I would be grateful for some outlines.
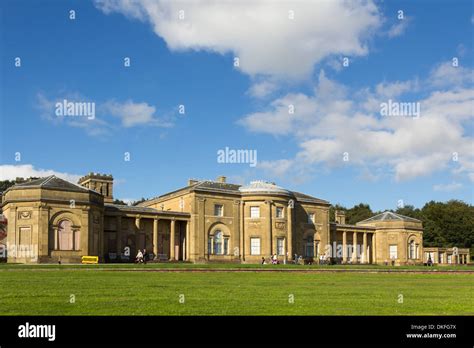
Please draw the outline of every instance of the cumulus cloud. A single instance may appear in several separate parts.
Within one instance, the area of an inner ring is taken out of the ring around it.
[[[59,96],[54,98],[48,97],[41,92],[37,94],[36,107],[39,111],[42,118],[56,125],[66,125],[72,127],[83,129],[86,133],[92,136],[96,136],[109,135],[115,130],[121,127],[127,128],[140,126],[173,127],[173,117],[169,115],[160,117],[156,116],[156,107],[145,102],[135,102],[132,100],[123,101],[109,100],[102,103],[86,97],[77,92],[67,93],[59,93]],[[57,116],[57,104],[65,101],[72,103],[94,103],[94,116]]]
[[[263,98],[268,96],[276,90],[278,89],[278,85],[274,82],[268,81],[260,81],[262,82],[257,82],[252,85],[248,91],[248,93],[252,96],[256,98]]]
[[[136,103],[131,100],[128,100],[124,102],[108,101],[102,105],[104,112],[109,113],[113,116],[119,118],[122,126],[127,128],[140,125],[161,126],[169,126],[172,124],[165,122],[163,122],[155,117],[156,108],[144,102],[140,103]]]
[[[26,178],[33,177],[46,177],[52,175],[56,175],[56,176],[73,183],[77,183],[81,175],[55,171],[56,170],[35,168],[32,164],[24,164],[22,165],[0,165],[0,180],[14,180],[18,177]]]
[[[438,65],[432,69],[428,82],[435,87],[453,87],[461,86],[467,83],[473,84],[474,80],[474,71],[468,68],[462,66],[460,61],[458,66],[453,66],[453,62],[445,62]]]
[[[454,173],[465,173],[469,177],[474,177],[474,155],[472,151],[473,138],[465,130],[473,119],[472,107],[474,100],[474,90],[466,79],[460,80],[452,79],[453,84],[449,90],[428,89],[430,84],[424,81],[419,83],[417,79],[406,81],[384,82],[373,87],[354,90],[329,79],[321,72],[313,94],[293,93],[271,101],[266,110],[246,115],[238,122],[251,132],[293,137],[299,143],[300,151],[293,157],[275,165],[280,174],[291,167],[283,165],[290,161],[311,168],[319,167],[332,168],[348,164],[360,166],[366,171],[383,169],[397,181],[407,180],[430,174],[436,171],[452,169]],[[421,107],[421,117],[392,117],[380,116],[381,104],[391,98],[395,102],[419,102]],[[424,97],[414,101],[403,95],[419,90]],[[288,113],[289,105],[294,105],[294,114]],[[457,159],[453,161],[453,153],[458,153]]]
[[[447,184],[438,184],[433,186],[433,189],[434,191],[449,192],[455,191],[460,189],[464,186],[460,183],[454,182]]]
[[[368,41],[382,23],[382,17],[373,1],[365,0],[347,2],[342,0],[320,1],[276,2],[272,0],[256,0],[249,3],[245,1],[214,0],[196,1],[104,0],[95,0],[95,6],[106,14],[119,13],[131,18],[150,23],[155,33],[164,40],[170,49],[174,51],[194,50],[199,51],[203,50],[224,54],[232,54],[240,59],[240,71],[253,77],[257,75],[273,76],[282,79],[305,79],[311,76],[314,65],[330,55],[361,56],[368,54]],[[256,94],[262,91],[257,88]]]
[[[405,32],[408,27],[410,22],[411,22],[411,18],[406,17],[403,19],[398,21],[398,23],[394,24],[387,32],[387,36],[390,38],[401,36]]]

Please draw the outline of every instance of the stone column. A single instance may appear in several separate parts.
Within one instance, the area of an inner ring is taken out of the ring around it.
[[[153,250],[154,258],[155,260],[159,257],[157,257],[158,253],[158,229],[159,219],[157,218],[156,217],[153,221]]]
[[[170,259],[171,261],[175,260],[175,221],[176,223],[175,219],[173,219],[171,220],[170,237]]]
[[[376,254],[376,232],[372,233],[371,241],[372,249],[372,263],[376,264],[378,262]]]
[[[140,222],[141,218],[138,214],[135,219],[135,224],[137,229],[140,231]]]
[[[288,261],[292,260],[293,258],[293,218],[294,200],[290,200],[288,204],[287,211],[288,211],[287,224],[287,232],[288,236],[287,241],[287,248],[286,248],[288,256]]]
[[[357,232],[354,231],[353,234],[353,244],[352,259],[352,263],[357,263]]]
[[[190,257],[190,229],[189,224],[190,226],[190,221],[186,221],[186,238],[185,255],[185,260],[188,261]]]
[[[54,239],[54,250],[59,250],[59,246],[58,233],[58,227],[53,227]]]
[[[123,249],[122,242],[122,233],[121,220],[122,220],[121,216],[117,216],[116,219],[116,247],[119,259],[122,252],[122,247]]]
[[[239,250],[241,261],[245,261],[245,239],[244,235],[245,231],[245,202],[241,200],[240,205],[240,250]]]
[[[343,251],[342,262],[345,263],[347,262],[347,238],[346,231],[343,231],[343,239],[342,243]]]
[[[272,201],[266,201],[266,202],[268,205],[268,226],[269,232],[268,230],[269,235],[268,254],[269,256],[273,255],[273,245],[272,226]]]
[[[363,235],[363,254],[361,262],[364,263],[368,263],[367,246],[367,232],[364,232]]]

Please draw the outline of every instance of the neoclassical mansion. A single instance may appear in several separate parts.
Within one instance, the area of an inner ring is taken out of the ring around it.
[[[326,260],[339,263],[392,263],[397,265],[420,264],[430,259],[435,263],[469,263],[468,249],[449,249],[431,248],[428,254],[423,252],[423,227],[421,221],[391,212],[385,212],[353,225],[346,224],[344,212],[336,211],[335,222],[330,222],[328,201],[280,187],[273,183],[256,181],[244,186],[228,183],[224,176],[214,180],[189,180],[186,186],[133,206],[113,204],[113,176],[91,173],[79,179],[78,185],[53,176],[15,185],[4,192],[2,198],[2,211],[8,222],[7,229],[8,262],[33,263],[69,262],[78,264],[83,256],[98,256],[101,262],[122,262],[133,259],[138,249],[146,249],[156,261],[166,261],[259,263],[275,253],[281,262],[291,262],[298,258],[317,261],[323,255]]]

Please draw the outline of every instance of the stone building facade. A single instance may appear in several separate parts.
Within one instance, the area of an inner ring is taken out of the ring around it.
[[[353,225],[346,224],[344,212],[336,212],[336,223],[329,220],[329,202],[309,195],[288,190],[269,182],[256,181],[244,186],[228,183],[224,176],[214,180],[190,180],[184,187],[133,206],[113,204],[113,176],[90,173],[74,184],[53,176],[15,185],[3,193],[2,210],[8,221],[7,248],[9,262],[33,263],[64,262],[80,262],[83,256],[98,256],[101,262],[116,262],[132,260],[137,251],[145,249],[158,261],[259,263],[275,254],[280,262],[293,262],[296,258],[316,262],[320,259],[338,263],[371,263],[418,264],[423,262],[423,229],[421,221],[389,212],[383,213]]]

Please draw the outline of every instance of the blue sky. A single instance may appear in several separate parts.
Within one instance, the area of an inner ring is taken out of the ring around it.
[[[473,14],[471,1],[398,1],[352,2],[350,11],[346,3],[319,1],[280,2],[274,6],[267,1],[219,2],[205,1],[198,6],[190,1],[24,1],[1,2],[1,154],[0,180],[19,176],[57,174],[72,181],[91,171],[114,174],[116,199],[136,199],[155,196],[185,185],[188,178],[212,179],[225,174],[232,182],[245,183],[257,179],[273,181],[282,186],[348,206],[364,201],[377,210],[396,208],[399,200],[419,207],[429,200],[461,199],[472,204],[474,175],[473,110]],[[95,120],[84,117],[57,117],[54,104],[64,99],[75,102],[94,102],[96,107]],[[259,165],[252,167],[247,163],[217,163],[217,151],[225,148],[257,151]],[[380,116],[380,104],[390,100],[402,103],[420,103],[420,116]],[[124,57],[131,57],[131,67],[124,67]],[[185,105],[185,115],[178,113],[178,105]],[[234,67],[234,56],[240,58],[240,67]],[[288,115],[289,104],[295,107],[295,114]],[[130,153],[131,161],[124,161],[124,152]],[[21,58],[21,66],[15,66],[16,57]],[[75,19],[70,19],[70,10],[75,10]],[[179,10],[184,10],[184,19],[179,19]],[[341,65],[346,56],[350,66]]]

